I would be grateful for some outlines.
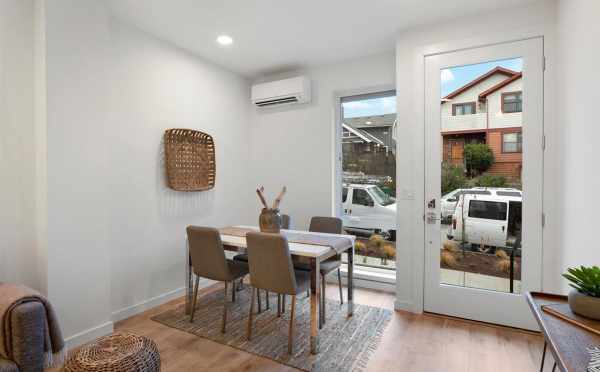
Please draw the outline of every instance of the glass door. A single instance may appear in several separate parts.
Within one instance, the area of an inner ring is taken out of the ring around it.
[[[539,290],[541,286],[543,123],[543,47],[541,38],[527,40],[425,57],[426,106],[425,111],[426,137],[426,188],[425,192],[426,248],[424,307],[426,311],[523,328],[536,328],[523,296],[524,291]]]

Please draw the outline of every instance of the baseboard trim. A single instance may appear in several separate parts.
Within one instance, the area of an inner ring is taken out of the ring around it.
[[[109,321],[99,325],[83,331],[71,336],[66,338],[65,341],[67,349],[71,349],[80,346],[98,338],[112,333],[114,329],[114,323],[111,321]]]
[[[415,313],[414,309],[413,308],[413,303],[408,301],[401,301],[397,300],[394,302],[394,306],[395,310],[405,311]]]
[[[114,323],[128,318],[150,309],[161,305],[175,299],[185,295],[185,287],[181,287],[176,289],[159,295],[135,304],[113,312],[111,318]],[[216,282],[206,279],[201,279],[199,283],[199,288],[205,288]]]

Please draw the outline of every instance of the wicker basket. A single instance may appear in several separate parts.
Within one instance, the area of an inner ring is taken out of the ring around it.
[[[215,147],[213,139],[210,135],[202,132],[188,129],[170,129],[165,132],[164,138],[166,161],[166,169],[168,186],[172,189],[180,191],[202,191],[211,189],[215,186],[216,172]]]
[[[65,364],[63,371],[68,372],[141,372],[153,372],[160,371],[161,362],[159,353],[156,344],[151,340],[145,337],[139,336],[129,333],[119,333],[99,338],[94,342],[81,348],[72,356],[68,360]]]

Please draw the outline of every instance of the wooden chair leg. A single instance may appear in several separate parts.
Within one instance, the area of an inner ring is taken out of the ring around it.
[[[340,298],[340,302],[343,306],[343,292],[342,288],[341,273],[341,269],[339,268],[337,269],[338,279],[339,290]]]
[[[235,302],[236,296],[236,282],[234,279],[232,282],[232,288],[231,301],[234,302]],[[228,293],[225,293],[225,297],[227,294]]]
[[[320,320],[320,329],[325,324],[326,320],[326,294],[325,296],[326,290],[326,285],[325,276],[321,275],[322,290],[320,302],[321,315]]]
[[[247,331],[247,339],[249,340],[251,339],[252,325],[252,321],[254,309],[255,292],[255,288],[251,288],[251,295],[250,308],[248,320]]]
[[[228,282],[226,281],[225,280],[224,285],[225,283],[224,292],[223,314],[221,332],[225,334],[226,329],[228,302],[227,296]],[[235,293],[235,288],[233,288],[233,293]]]
[[[280,317],[281,317],[281,295],[279,294],[277,294],[277,316]]]
[[[270,292],[266,290],[265,292],[266,298],[266,309],[269,310],[270,308],[269,293]]]
[[[255,289],[257,290],[257,297],[258,295],[257,301],[258,305],[258,309],[257,313],[260,313],[262,310],[261,298],[260,291],[259,289]]]
[[[284,294],[282,294],[282,306],[281,313],[284,314],[285,314],[286,308],[286,295]]]
[[[288,344],[288,353],[292,355],[293,345],[294,322],[295,311],[296,299],[296,295],[292,295],[291,310],[289,329]]]
[[[196,303],[197,302],[197,298],[199,283],[199,276],[196,276],[194,291],[194,293],[192,305],[190,321],[192,323],[193,321]]]

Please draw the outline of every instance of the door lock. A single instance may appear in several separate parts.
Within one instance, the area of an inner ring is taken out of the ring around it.
[[[427,212],[426,216],[426,220],[428,224],[435,224],[436,222],[441,220],[441,219],[434,210],[430,212]]]
[[[435,209],[436,207],[436,199],[434,198],[432,199],[428,202],[428,208],[431,209]]]

